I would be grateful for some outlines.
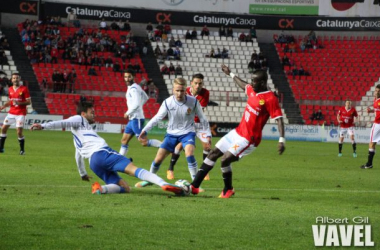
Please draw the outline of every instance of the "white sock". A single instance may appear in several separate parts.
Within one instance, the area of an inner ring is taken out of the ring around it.
[[[193,181],[198,170],[197,167],[198,166],[194,156],[190,156],[186,157],[188,164],[189,171],[192,179]]]
[[[136,177],[144,181],[149,181],[147,182],[153,183],[157,185],[162,186],[169,183],[166,182],[161,178],[155,174],[147,171],[147,170],[140,168],[138,168],[135,173],[135,177]]]
[[[150,172],[153,173],[157,173],[159,169],[161,164],[155,163],[155,161],[153,161],[151,165]]]
[[[155,147],[159,148],[161,146],[162,142],[158,140],[154,139],[149,139],[148,142],[148,147]]]
[[[180,155],[181,150],[177,150],[175,147],[174,154]]]
[[[128,150],[128,145],[124,145],[122,144],[120,149],[119,152],[121,155],[125,156],[127,154]]]
[[[115,184],[108,184],[106,185],[102,185],[102,192],[100,193],[105,194],[120,193],[121,188],[119,188],[121,187]]]

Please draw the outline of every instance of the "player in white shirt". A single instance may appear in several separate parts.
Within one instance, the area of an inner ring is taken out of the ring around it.
[[[160,166],[163,161],[169,154],[174,152],[175,147],[180,143],[182,143],[188,164],[189,171],[192,179],[194,178],[197,172],[197,163],[194,156],[195,144],[195,131],[194,118],[196,114],[200,118],[200,123],[207,132],[209,137],[211,134],[209,127],[208,119],[204,116],[201,106],[196,98],[191,96],[186,95],[186,80],[182,78],[175,78],[173,85],[173,95],[165,100],[162,104],[158,112],[143,129],[139,137],[139,140],[144,140],[147,132],[160,121],[168,115],[169,123],[168,121],[167,133],[163,142],[160,147],[154,160],[152,163],[150,171],[155,174],[158,171]],[[149,182],[143,181],[134,185],[137,187],[144,187],[150,184]]]
[[[83,181],[90,181],[91,177],[87,174],[85,166],[84,159],[89,159],[90,167],[93,172],[106,183],[102,186],[96,181],[92,186],[92,193],[102,194],[111,193],[130,193],[130,188],[128,183],[119,176],[117,172],[122,172],[140,179],[146,181],[159,185],[163,190],[179,194],[183,194],[182,188],[168,183],[156,175],[144,169],[136,167],[131,160],[121,155],[109,147],[103,138],[96,133],[91,125],[95,122],[95,114],[92,102],[83,102],[78,104],[77,109],[77,115],[71,117],[67,119],[40,124],[36,123],[31,126],[31,130],[36,130],[58,128],[70,128],[74,138],[74,145],[76,149],[76,154],[75,154],[78,170]]]
[[[128,111],[125,113],[124,118],[129,118],[129,122],[125,128],[124,133],[121,140],[121,147],[119,151],[120,155],[126,155],[128,150],[128,143],[134,136],[138,137],[139,136],[144,125],[145,119],[143,110],[143,106],[149,98],[143,89],[138,84],[134,82],[134,71],[128,69],[124,74],[124,79],[127,85],[128,89],[126,93],[126,96]],[[152,139],[148,140],[146,136],[144,139],[140,141],[143,146],[148,146],[159,147],[162,143],[158,140]]]

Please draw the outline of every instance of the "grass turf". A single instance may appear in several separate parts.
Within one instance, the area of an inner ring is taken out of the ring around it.
[[[73,144],[70,132],[37,131],[33,132],[26,131],[26,156],[20,156],[15,131],[10,129],[6,143],[6,152],[0,155],[0,249],[228,249],[314,249],[312,229],[318,216],[351,219],[358,216],[368,217],[372,226],[372,239],[377,249],[380,242],[380,220],[379,159],[375,156],[374,169],[363,170],[358,167],[366,162],[367,145],[358,145],[358,158],[353,158],[351,144],[345,143],[343,149],[343,157],[337,158],[337,143],[287,142],[284,155],[277,156],[277,142],[264,140],[254,153],[233,164],[235,195],[232,199],[218,199],[223,183],[218,163],[210,175],[212,179],[201,184],[206,191],[198,196],[176,197],[156,187],[133,189],[131,194],[91,196],[91,183],[81,181],[75,165]],[[137,166],[149,169],[157,148],[143,148],[133,138],[128,154]],[[174,171],[176,179],[190,179],[185,158],[182,154]],[[118,151],[121,134],[102,134],[111,147]],[[159,173],[165,180],[168,158],[161,167]],[[201,164],[202,152],[199,143],[195,156]],[[122,175],[133,186],[139,179]],[[94,181],[99,179],[87,168]]]

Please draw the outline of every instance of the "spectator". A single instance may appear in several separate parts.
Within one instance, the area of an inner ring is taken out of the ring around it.
[[[181,52],[179,48],[180,47],[176,47],[174,51],[174,59],[177,60],[181,60]]]
[[[233,38],[233,31],[232,27],[228,27],[227,31],[227,35],[225,36]]]
[[[183,74],[183,72],[181,67],[178,63],[175,69],[175,76],[177,79],[177,76],[182,76]]]
[[[170,75],[174,75],[175,73],[175,68],[173,64],[171,63],[170,62],[169,69],[169,73]]]
[[[153,81],[150,81],[149,85],[148,86],[148,93],[150,94],[148,94],[150,98],[157,98],[157,93],[158,89],[155,85]]]
[[[182,47],[182,43],[178,35],[177,38],[177,39],[175,43],[175,46],[181,48]]]
[[[191,34],[191,39],[197,39],[197,32],[195,27],[194,27]]]
[[[285,66],[291,66],[290,60],[289,59],[285,54],[282,59],[282,65]]]
[[[70,80],[69,89],[70,93],[75,93],[75,83],[77,78],[77,74],[75,69],[73,67],[72,70],[70,74]]]
[[[159,22],[157,26],[156,27],[157,30],[161,31],[162,34],[164,30],[164,25],[163,27],[162,22]]]
[[[139,63],[136,61],[135,62],[134,66],[133,64],[133,69],[135,72],[136,73],[141,73],[142,71],[141,72],[141,67]]]
[[[225,36],[226,36],[226,32],[224,26],[222,25],[219,29],[219,35],[220,37]]]
[[[169,46],[168,50],[167,51],[167,60],[170,60],[174,58],[174,52],[173,48]]]
[[[131,63],[130,61],[127,67],[127,70],[130,71],[134,71],[134,67]],[[136,73],[136,72],[135,71],[135,73]]]
[[[257,38],[256,30],[254,26],[252,26],[250,30],[250,34],[252,38]]]
[[[245,39],[246,43],[250,42],[253,43],[253,40],[251,34],[248,34]]]
[[[251,60],[253,61],[254,60],[258,60],[259,58],[258,54],[257,53],[255,49],[251,55]]]
[[[203,39],[203,36],[209,36],[210,34],[209,30],[207,26],[208,25],[204,25],[203,29],[202,27],[201,35]]]
[[[215,58],[215,52],[214,48],[212,48],[208,56],[205,57]]]
[[[296,52],[296,43],[292,42],[289,44],[288,45],[288,51],[291,52]]]
[[[302,65],[301,65],[298,70],[298,74],[301,75],[306,75],[306,71],[305,73],[303,66],[302,68]]]
[[[149,34],[149,33],[153,32],[153,26],[151,22],[149,22],[146,27],[147,34]]]
[[[156,57],[156,58],[160,59],[162,55],[162,52],[158,44],[157,43],[155,50],[154,49],[154,53]]]
[[[69,28],[71,24],[75,27],[78,28],[81,26],[80,21],[78,19],[76,13],[75,15],[73,8],[68,15],[67,18]]]
[[[107,28],[107,24],[104,18],[103,18],[101,22],[99,24],[99,28],[103,30],[106,30]]]
[[[267,58],[264,58],[261,63],[261,69],[263,70],[267,70],[268,66]]]
[[[244,32],[242,32],[239,36],[238,40],[241,42],[245,42],[246,40],[246,36]]]
[[[169,47],[177,47],[175,45],[175,41],[173,36],[172,35],[169,41]]]
[[[252,74],[254,71],[254,60],[251,59],[248,65],[249,74],[250,72]]]
[[[108,56],[108,57],[105,61],[105,66],[106,68],[114,66],[113,65],[113,61],[111,57],[112,56]]]
[[[167,34],[171,34],[171,26],[169,24],[165,24],[164,27],[164,32],[162,33],[169,35]]]
[[[309,40],[313,41],[311,42],[316,42],[317,41],[317,37],[315,31],[311,30],[308,34],[307,36]]]
[[[110,26],[111,30],[114,30],[119,31],[120,29],[119,25],[117,24],[116,20],[113,20],[113,21]]]
[[[221,55],[221,57],[225,59],[226,57],[227,59],[229,55],[228,54],[228,50],[225,48],[223,48]]]
[[[57,70],[55,70],[52,75],[53,89],[54,92],[59,92],[61,90],[62,78],[62,74]]]
[[[162,66],[161,71],[162,75],[169,75],[170,71],[169,73],[169,69],[165,63],[164,62],[163,68]]]
[[[31,110],[30,114],[38,114],[38,113],[32,106],[32,112]]]
[[[88,71],[88,75],[91,76],[97,76],[97,73],[94,67],[92,65]]]
[[[43,87],[44,91],[47,91],[48,89],[48,82],[46,78],[45,76],[41,82],[41,86]]]
[[[185,35],[185,39],[187,40],[192,39],[192,36],[189,30],[188,29]]]
[[[129,21],[130,20],[126,20],[124,23],[123,28],[121,28],[125,31],[129,31],[127,32],[131,31],[131,27]]]

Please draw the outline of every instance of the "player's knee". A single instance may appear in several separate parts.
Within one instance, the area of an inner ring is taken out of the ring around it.
[[[215,161],[216,160],[220,157],[219,154],[218,150],[214,149],[212,151],[211,149],[207,157],[208,158],[211,160]]]

